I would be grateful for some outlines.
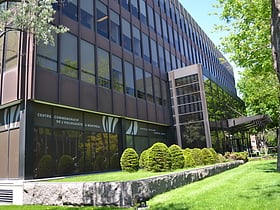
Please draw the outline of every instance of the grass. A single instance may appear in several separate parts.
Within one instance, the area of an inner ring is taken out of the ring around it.
[[[165,193],[157,196],[148,201],[149,210],[160,210],[185,210],[189,209],[194,210],[244,210],[242,209],[251,210],[280,210],[280,173],[276,172],[276,160],[262,160],[258,161],[252,161],[243,165],[225,172]],[[49,206],[40,206],[0,206],[0,209],[15,210],[74,210],[78,209],[87,210],[120,210],[126,208],[115,208],[103,207],[99,208],[95,207],[71,207]],[[103,174],[104,176],[108,174]]]
[[[280,173],[276,172],[276,160],[263,160],[261,161],[253,161],[234,169],[225,172],[185,186],[157,196],[148,201],[149,209],[171,210],[180,210],[184,209],[199,210],[208,209],[215,210],[229,210],[227,209],[236,210],[240,210],[244,209],[249,210],[273,210],[280,209]]]

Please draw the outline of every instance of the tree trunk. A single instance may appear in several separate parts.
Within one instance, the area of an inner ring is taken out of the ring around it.
[[[271,27],[272,47],[272,54],[274,62],[274,68],[276,72],[279,82],[280,84],[280,0],[272,0],[272,19],[271,17],[272,22]],[[280,116],[279,116],[277,132],[277,158],[277,170],[280,171]],[[279,94],[279,101],[280,99],[280,92]]]

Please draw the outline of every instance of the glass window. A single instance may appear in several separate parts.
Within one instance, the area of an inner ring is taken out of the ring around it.
[[[73,78],[78,78],[78,70],[77,50],[78,52],[77,45],[77,37],[69,33],[63,33],[65,34],[61,34],[60,45],[60,64],[61,62],[60,68],[60,72],[65,75],[69,76]]]
[[[112,55],[112,77],[113,89],[120,92],[123,92],[123,80],[122,65],[122,61],[119,57]]]
[[[62,13],[67,16],[73,20],[77,21],[78,20],[77,5],[77,0],[64,0],[62,9]]]
[[[90,29],[93,29],[93,1],[91,0],[84,0],[80,1],[80,6],[81,20],[80,20],[82,25]]]
[[[95,84],[95,62],[94,49],[94,45],[86,41],[82,40],[81,40],[80,44],[81,50],[81,56],[80,60],[81,64],[81,80],[93,84]]]
[[[155,25],[154,16],[154,12],[152,8],[148,5],[147,7],[148,9],[148,19],[149,27],[153,30],[155,30]]]
[[[15,31],[11,31],[6,34],[6,44],[4,64],[4,70],[7,71],[12,70],[16,70],[18,66],[18,62],[19,46],[19,39],[20,35],[19,32]],[[2,63],[2,60],[1,59],[0,64]]]
[[[169,18],[170,16],[170,9],[169,0],[165,0],[165,4],[166,14]]]
[[[159,5],[162,10],[164,10],[164,5],[165,1],[164,3],[165,0],[160,0],[159,4],[160,2],[160,5]]]
[[[142,57],[140,56],[142,56],[141,53],[141,44],[140,37],[140,33],[139,29],[134,26],[132,26],[133,28],[132,27],[133,31],[133,49],[134,55]]]
[[[132,15],[133,15],[138,18],[139,16],[139,15],[138,0],[131,0],[131,9]]]
[[[146,93],[146,97],[148,101],[153,102],[153,88],[152,75],[151,73],[145,72],[145,77]]]
[[[171,58],[172,64],[172,68],[173,70],[178,68],[177,67],[177,66],[175,54],[174,56],[172,53]]]
[[[158,77],[154,77],[154,84],[155,98],[155,102],[160,105],[162,105],[161,89],[160,88],[160,79]]]
[[[174,47],[174,43],[173,30],[171,26],[169,24],[168,26],[168,30],[169,38],[169,42],[172,47]]]
[[[116,43],[119,44],[121,43],[120,38],[120,22],[119,15],[113,11],[111,10],[110,9],[110,13],[111,29],[111,40]]]
[[[162,36],[162,31],[161,24],[162,26],[161,22],[161,18],[158,13],[155,13],[156,23],[156,30],[158,35],[161,36]]]
[[[132,47],[131,32],[130,23],[124,19],[122,19],[122,33],[123,45],[126,50],[131,51],[132,51]]]
[[[142,49],[144,61],[145,60],[148,62],[150,62],[150,48],[148,36],[146,34],[142,33]]]
[[[156,42],[152,39],[150,39],[151,41],[151,46],[152,60],[152,65],[155,65],[153,66],[158,67],[158,59],[157,46]]]
[[[96,13],[97,30],[98,34],[102,35],[103,37],[108,38],[108,17],[107,6],[100,2],[101,1],[96,1]]]
[[[133,71],[133,67],[131,63],[125,62],[124,62],[125,78],[125,88],[126,94],[133,96],[135,96],[134,79]]]
[[[168,95],[167,90],[167,83],[163,80],[161,80],[162,95],[162,104],[165,106],[167,106],[167,93]]]
[[[142,69],[138,67],[136,67],[136,77],[135,75],[136,79],[136,89],[137,97],[140,98],[145,99],[145,93],[144,84],[144,80],[143,69]]]
[[[170,5],[171,16],[172,22],[176,22],[175,15],[175,10],[174,5],[172,2]]]
[[[37,57],[36,61],[37,63],[37,67],[44,69],[55,71],[57,71],[57,36],[58,35],[54,34],[54,41],[55,45],[54,46],[48,45],[44,45],[43,43],[39,43],[37,46]]]
[[[166,72],[165,64],[165,60],[163,48],[161,45],[158,45],[159,59],[159,65],[160,71],[164,73],[165,72]]]
[[[110,79],[109,62],[109,53],[103,49],[97,48],[97,57],[98,79],[98,85],[103,87],[110,88]]]
[[[165,58],[166,66],[166,70],[169,71],[172,69],[171,64],[170,54],[168,50],[165,50]]]
[[[145,24],[147,24],[147,19],[146,8],[146,4],[145,0],[140,0],[140,21]]]
[[[162,23],[163,37],[166,42],[168,42],[168,34],[167,27],[167,23],[165,19],[162,19]]]
[[[120,2],[121,6],[127,10],[129,10],[130,9],[129,0],[120,0]]]
[[[174,36],[175,49],[179,52],[180,52],[179,43],[178,36],[178,32],[175,30],[173,30]]]

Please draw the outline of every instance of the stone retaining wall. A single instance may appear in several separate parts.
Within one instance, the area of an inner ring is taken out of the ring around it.
[[[226,170],[231,169],[240,165],[243,164],[243,161],[237,161],[233,162],[228,162],[205,167],[204,168],[188,170],[183,172],[169,174],[138,180],[122,182],[77,182],[73,183],[65,182],[25,182],[23,187],[24,189],[23,204],[50,205],[69,205],[80,206],[85,205],[102,206],[106,205],[124,207],[128,207],[135,206],[137,198],[141,197],[148,200],[154,196],[182,186],[222,172]]]

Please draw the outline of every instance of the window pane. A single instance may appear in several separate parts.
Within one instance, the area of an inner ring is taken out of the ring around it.
[[[167,83],[165,81],[161,80],[162,95],[162,103],[165,107],[167,104]]]
[[[143,69],[136,67],[136,87],[137,97],[140,98],[145,99],[145,95],[144,82]]]
[[[146,4],[145,0],[140,0],[140,19],[142,23],[147,24],[147,20],[146,9]]]
[[[94,45],[90,43],[83,40],[81,40],[81,80],[88,82],[92,84],[95,84],[95,67],[94,50]]]
[[[74,78],[78,78],[77,59],[77,37],[74,36],[69,33],[63,33],[65,34],[61,34],[60,47],[60,53],[61,53],[60,57],[60,61],[61,65],[60,68],[61,73]]]
[[[126,94],[130,95],[135,96],[134,79],[133,71],[133,67],[131,63],[126,62],[124,63],[125,71],[125,88]]]
[[[97,30],[98,33],[106,38],[108,38],[108,17],[107,6],[100,2],[101,1],[96,1],[96,9],[97,15],[96,13]]]
[[[141,56],[141,46],[140,37],[140,33],[139,29],[133,26],[133,43],[134,55],[142,57]]]
[[[119,91],[119,92],[123,92],[123,81],[122,64],[122,60],[118,57],[113,55],[112,58],[112,75],[113,89]]]
[[[166,42],[168,42],[168,35],[167,28],[167,24],[166,20],[162,19],[162,23],[163,37]]]
[[[166,70],[169,71],[172,69],[171,65],[170,54],[168,50],[165,50],[165,58],[166,66]]]
[[[153,30],[155,30],[154,13],[153,9],[149,6],[148,7],[148,17],[149,27]]]
[[[126,50],[131,51],[132,51],[132,45],[131,34],[130,23],[124,19],[122,19],[122,31],[123,45]]]
[[[103,87],[110,88],[110,79],[109,62],[109,53],[106,51],[99,48],[97,50],[97,57],[98,79],[98,85]]]
[[[145,61],[150,62],[150,47],[148,37],[146,34],[142,33],[142,44],[143,56],[144,60],[147,60]]]
[[[93,1],[91,0],[82,0],[81,2],[80,0],[80,5],[81,11],[80,9],[81,15],[81,24],[86,27],[90,29],[93,29]]]
[[[146,88],[146,92],[147,100],[153,102],[153,86],[152,77],[151,73],[145,72],[145,78]]]
[[[62,13],[67,16],[73,20],[77,21],[78,20],[77,7],[77,0],[64,0],[62,8]]]
[[[158,77],[154,77],[154,86],[155,96],[155,100],[157,104],[162,105],[162,100],[160,86],[160,79]]]
[[[120,0],[120,3],[122,7],[128,10],[129,10],[129,0]]]
[[[18,62],[19,44],[19,32],[15,31],[11,31],[6,34],[6,47],[5,51],[6,51],[4,62],[4,70],[7,71],[12,70],[16,70],[17,68]],[[0,62],[2,63],[2,59]]]
[[[55,33],[54,36],[53,34],[55,46],[47,45],[42,44],[44,43],[39,43],[37,46],[37,57],[36,61],[37,63],[37,67],[44,69],[55,71],[57,71],[57,36]]]
[[[157,34],[160,36],[162,36],[161,19],[161,18],[158,13],[155,13],[156,21],[156,26]]]
[[[120,24],[119,15],[111,10],[110,9],[110,13],[111,27],[111,40],[116,43],[119,44],[120,44]]]
[[[151,45],[152,59],[152,65],[155,65],[153,66],[158,67],[158,60],[157,47],[156,43],[152,38],[151,41]]]
[[[134,16],[138,18],[139,16],[139,15],[138,0],[131,0],[131,11]]]
[[[159,57],[159,65],[160,71],[164,73],[165,71],[166,73],[165,60],[163,48],[161,45],[158,45]]]

